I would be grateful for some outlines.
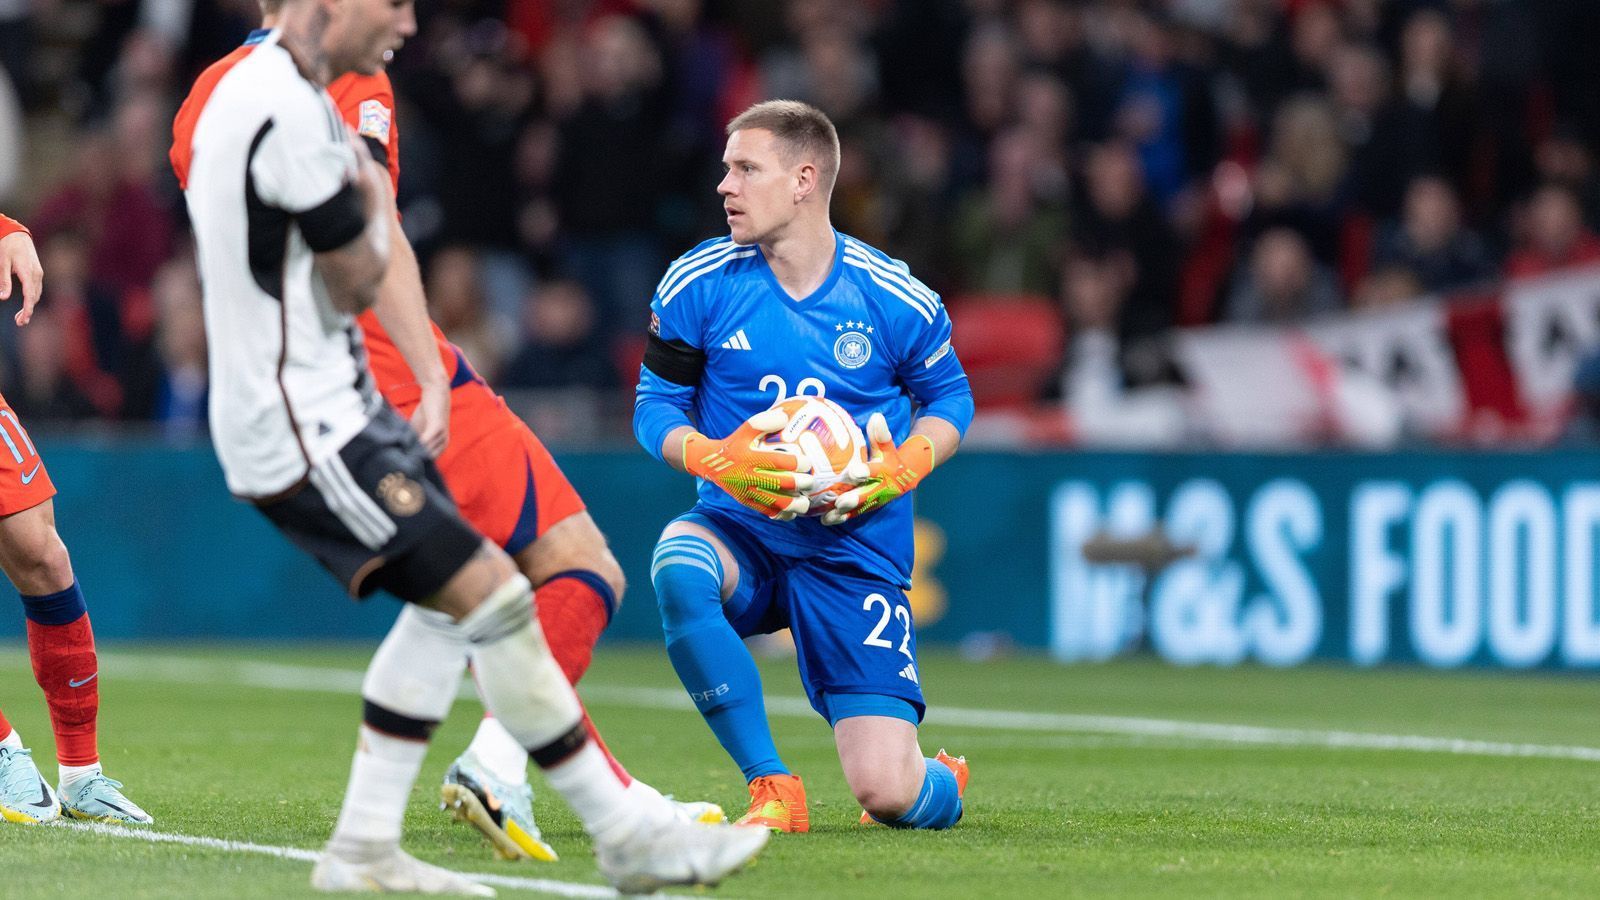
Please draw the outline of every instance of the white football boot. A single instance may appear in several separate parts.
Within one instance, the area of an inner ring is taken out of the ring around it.
[[[319,858],[311,874],[311,886],[317,891],[376,893],[402,892],[487,897],[496,897],[496,892],[488,886],[473,881],[458,873],[425,863],[396,848],[388,854],[370,862],[356,862],[343,859],[326,850]]]
[[[706,825],[681,819],[675,813],[665,817],[638,821],[632,832],[620,838],[596,843],[595,850],[600,871],[620,892],[634,894],[650,893],[664,887],[676,885],[715,885],[751,862],[768,841],[770,833],[767,829],[727,825]]]

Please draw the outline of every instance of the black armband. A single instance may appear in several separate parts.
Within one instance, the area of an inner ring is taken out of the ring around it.
[[[377,162],[387,171],[389,167],[389,148],[379,140],[363,134],[362,139],[373,159]]]
[[[353,183],[347,183],[325,202],[309,210],[295,215],[301,233],[312,250],[319,253],[333,251],[345,246],[357,238],[366,228],[366,217]]]
[[[693,387],[698,386],[701,380],[706,360],[705,352],[680,341],[668,341],[651,332],[648,337],[643,363],[648,370],[667,381],[679,385]]]

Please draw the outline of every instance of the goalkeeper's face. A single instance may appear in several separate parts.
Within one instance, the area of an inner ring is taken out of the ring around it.
[[[772,132],[764,129],[743,129],[730,134],[723,158],[726,174],[716,189],[722,197],[731,235],[735,243],[748,245],[767,242],[777,236],[798,214],[801,193],[800,164],[785,159],[782,148]]]

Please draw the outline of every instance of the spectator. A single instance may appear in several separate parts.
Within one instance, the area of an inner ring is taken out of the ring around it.
[[[1286,102],[1279,110],[1274,123],[1270,150],[1257,175],[1257,207],[1251,224],[1257,231],[1273,225],[1290,225],[1306,238],[1319,262],[1330,264],[1336,261],[1340,244],[1340,230],[1346,210],[1343,191],[1346,182],[1347,160],[1333,109],[1324,101],[1310,94]]]
[[[1506,276],[1513,278],[1533,277],[1562,269],[1600,262],[1600,237],[1585,226],[1578,198],[1572,188],[1552,182],[1539,189],[1528,204],[1523,238],[1506,262]]]
[[[1437,176],[1424,176],[1413,181],[1406,192],[1402,221],[1390,225],[1378,244],[1374,261],[1376,266],[1400,265],[1414,271],[1427,291],[1442,292],[1470,285],[1493,276],[1494,268],[1485,245],[1478,235],[1462,226],[1459,202],[1447,181]]]
[[[620,326],[638,322],[662,268],[663,253],[654,236],[661,213],[664,172],[673,168],[658,140],[667,119],[666,97],[661,87],[661,59],[637,20],[613,15],[592,25],[584,46],[585,97],[579,108],[561,124],[554,197],[565,237],[562,257],[567,270],[581,282],[600,308],[598,327],[607,341]]]
[[[102,414],[102,410],[82,391],[69,371],[70,362],[67,331],[63,326],[63,312],[42,305],[35,313],[28,326],[20,330],[17,364],[19,390],[7,390],[7,396],[18,415],[30,423],[67,423],[85,421]]]
[[[1018,129],[997,136],[990,153],[990,180],[984,191],[971,193],[959,209],[954,227],[954,247],[959,267],[965,273],[962,288],[969,292],[1049,294],[1056,279],[1057,251],[1066,228],[1061,195],[1065,175],[1053,167],[1034,136]]]
[[[202,437],[208,418],[208,385],[207,352],[200,283],[192,257],[182,256],[167,264],[158,274],[152,289],[159,316],[156,344],[159,361],[159,382],[151,415],[168,439],[181,441]]]
[[[1173,202],[1194,178],[1210,171],[1217,161],[1219,144],[1216,117],[1209,90],[1198,72],[1177,58],[1175,38],[1170,27],[1149,14],[1135,13],[1132,19],[1129,65],[1122,86],[1116,121],[1117,135],[1137,148],[1149,194],[1164,208]]]
[[[90,275],[125,298],[147,288],[156,271],[174,250],[174,224],[155,177],[166,107],[154,96],[142,95],[120,105],[113,127],[94,130],[77,144],[72,178],[47,197],[30,220],[35,234],[44,239],[61,230],[73,230],[89,239]]]
[[[1350,305],[1353,310],[1362,311],[1383,309],[1423,298],[1425,291],[1415,272],[1400,266],[1393,266],[1370,272],[1361,282],[1353,293]]]
[[[1085,169],[1084,188],[1078,196],[1072,216],[1068,251],[1073,255],[1109,261],[1125,272],[1128,280],[1126,298],[1117,309],[1117,335],[1123,354],[1124,377],[1132,387],[1169,379],[1170,371],[1164,363],[1157,364],[1158,356],[1128,351],[1164,333],[1175,322],[1179,252],[1177,237],[1146,192],[1138,159],[1129,145],[1113,142],[1095,148],[1089,153]]]
[[[426,293],[433,319],[450,340],[461,348],[479,373],[492,381],[497,377],[507,349],[507,329],[499,326],[486,306],[478,252],[466,246],[454,245],[438,250],[430,260],[427,270]]]
[[[1271,324],[1296,324],[1337,311],[1342,305],[1336,281],[1331,271],[1317,262],[1308,244],[1302,235],[1287,227],[1276,227],[1261,235],[1251,252],[1249,264],[1237,279],[1226,302],[1225,313],[1227,320],[1234,323]]]
[[[580,284],[573,280],[547,282],[537,293],[530,292],[524,299],[522,327],[524,336],[521,348],[504,367],[498,382],[508,388],[557,389],[577,388],[610,389],[617,386],[616,371],[605,349],[596,340],[595,306]]]

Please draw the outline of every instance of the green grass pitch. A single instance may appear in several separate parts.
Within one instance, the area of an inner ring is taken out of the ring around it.
[[[726,897],[1403,896],[1600,896],[1600,750],[1600,687],[1590,678],[1478,672],[1173,669],[1145,659],[1067,668],[1027,657],[977,664],[930,652],[922,662],[923,683],[937,710],[923,730],[924,749],[966,754],[974,768],[963,822],[946,834],[859,828],[824,722],[803,712],[791,660],[762,661],[779,747],[808,784],[814,830],[807,836],[778,835],[755,866],[716,891]],[[242,647],[102,649],[102,751],[107,770],[157,819],[156,831],[312,851],[327,837],[342,795],[360,705],[351,691],[371,648]],[[154,843],[67,829],[0,825],[0,895],[7,897],[294,897],[308,894],[304,861],[218,848]],[[637,775],[679,796],[717,800],[734,812],[744,796],[740,775],[684,701],[662,651],[647,647],[604,647],[584,685],[593,713],[615,750]],[[436,809],[436,781],[473,729],[480,707],[464,698],[438,735],[408,812],[406,847],[421,858],[464,871],[555,881],[570,894],[601,885],[578,824],[535,779],[540,823],[564,859],[555,864],[497,862],[474,832],[448,822]],[[21,647],[0,648],[0,700],[53,779],[52,742],[42,702]],[[1470,753],[1384,748],[1384,738],[1357,738],[1358,748],[1329,747],[1330,732],[1471,739]],[[1173,722],[1257,726],[1258,730],[1196,730]],[[504,886],[502,897],[530,895]]]

